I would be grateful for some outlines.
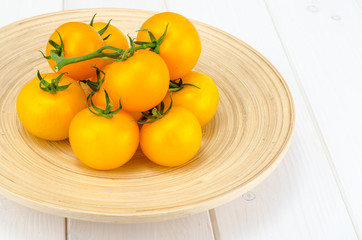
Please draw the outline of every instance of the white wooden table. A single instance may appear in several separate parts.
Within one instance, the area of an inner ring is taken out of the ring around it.
[[[0,15],[0,26],[28,17],[44,13],[71,9],[84,8],[112,7],[144,9],[158,11],[174,11],[192,19],[198,20],[226,31],[246,42],[260,52],[274,64],[284,77],[291,90],[295,103],[297,118],[295,132],[291,146],[284,160],[273,174],[251,191],[230,203],[200,214],[165,222],[140,224],[110,224],[86,222],[49,215],[21,206],[0,196],[0,239],[64,240],[133,239],[201,239],[248,239],[341,239],[346,240],[362,238],[362,0],[198,0],[154,0],[150,1],[110,0],[32,0],[1,0]]]

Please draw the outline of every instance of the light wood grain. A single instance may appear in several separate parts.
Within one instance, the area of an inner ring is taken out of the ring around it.
[[[296,131],[290,148],[284,160],[275,172],[267,179],[248,194],[232,202],[217,208],[211,214],[218,228],[216,238],[222,239],[357,239],[355,232],[337,185],[327,157],[325,153],[309,109],[301,92],[294,73],[290,67],[266,7],[263,1],[192,1],[168,1],[169,10],[179,12],[191,18],[209,23],[231,33],[250,44],[263,54],[275,65],[285,78],[291,90],[296,107]],[[274,11],[286,13],[289,11],[280,4]],[[319,91],[321,99],[324,95],[324,91]],[[359,189],[359,184],[355,183],[354,189]],[[290,30],[283,34],[288,35],[294,31]],[[309,61],[310,57],[304,55],[304,59]],[[315,85],[319,80],[313,78]],[[196,11],[202,7],[204,11]],[[306,32],[303,36],[309,36]],[[293,30],[298,31],[299,27]]]
[[[219,88],[220,104],[214,120],[203,129],[204,137],[201,149],[197,156],[187,164],[174,168],[165,168],[149,163],[140,153],[130,163],[115,171],[103,172],[89,169],[81,164],[71,152],[68,141],[56,142],[47,142],[33,137],[24,130],[17,119],[14,105],[17,93],[32,74],[31,69],[38,68],[43,72],[47,70],[47,65],[39,55],[28,54],[42,48],[52,30],[65,21],[77,20],[87,22],[92,14],[97,11],[99,19],[113,18],[113,24],[130,33],[152,14],[148,12],[114,9],[106,10],[92,10],[72,11],[41,16],[1,29],[11,33],[7,44],[20,44],[24,47],[23,58],[17,64],[23,66],[25,60],[28,66],[1,83],[3,87],[0,93],[0,108],[3,112],[1,124],[1,163],[6,171],[2,171],[0,183],[4,194],[13,199],[34,208],[52,213],[86,220],[132,222],[164,220],[196,213],[230,201],[261,181],[278,165],[289,143],[294,124],[294,112],[290,94],[282,78],[269,62],[251,48],[239,40],[207,25],[195,23],[203,43],[203,52],[196,69],[209,75]],[[39,37],[28,45],[11,39],[20,34],[25,41],[27,35],[23,32],[30,28]],[[0,73],[8,77],[13,65],[5,65]],[[228,56],[228,61],[220,61],[219,56]]]
[[[310,109],[313,113],[332,169],[358,236],[362,239],[362,188],[357,186],[362,183],[362,166],[361,162],[362,156],[362,113],[361,109],[362,97],[362,70],[361,66],[362,60],[362,31],[362,12],[356,1],[351,0],[343,1],[301,1],[294,3],[276,0],[278,1],[267,1],[270,11],[293,69],[298,75],[298,82],[306,99],[309,100]],[[280,9],[288,9],[288,11],[280,11]]]

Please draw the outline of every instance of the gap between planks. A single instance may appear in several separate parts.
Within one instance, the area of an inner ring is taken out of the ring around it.
[[[214,239],[215,240],[219,240],[221,239],[220,234],[219,228],[218,226],[217,217],[215,211],[215,209],[211,209],[207,211],[209,212],[208,213],[211,225],[213,235]]]
[[[64,223],[65,226],[65,230],[64,228],[65,232],[65,240],[68,240],[68,218],[66,217],[64,219],[65,221],[65,225]]]
[[[314,113],[310,102],[307,95],[293,61],[291,58],[288,50],[279,31],[279,29],[271,11],[269,5],[268,0],[264,0],[265,5],[270,18],[276,33],[280,42],[285,55],[288,61],[289,65],[296,80],[297,85],[307,109],[313,123],[316,132],[319,137],[320,142],[329,165],[331,171],[333,175],[346,209],[354,230],[356,235],[358,239],[362,239],[362,237],[358,231],[350,205],[346,196],[345,192],[333,161],[333,158],[331,154],[320,127],[317,119]],[[358,0],[357,1],[358,5],[361,7]]]

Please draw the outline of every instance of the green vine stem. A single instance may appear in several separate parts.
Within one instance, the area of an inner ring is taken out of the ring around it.
[[[182,79],[181,77],[177,83],[177,80],[170,80],[169,87],[168,91],[171,92],[175,92],[179,91],[185,87],[186,86],[190,86],[194,87],[198,89],[200,89],[199,87],[193,84],[185,83],[184,84]]]
[[[143,118],[147,121],[140,121],[136,123],[141,124],[148,124],[157,121],[167,115],[171,109],[173,105],[173,101],[171,95],[170,96],[170,100],[171,98],[170,105],[166,111],[164,111],[165,109],[165,105],[163,101],[161,102],[159,106],[157,106],[150,110],[146,112],[142,112]]]
[[[93,91],[88,97],[91,105],[91,108],[86,102],[87,107],[89,110],[89,111],[98,116],[104,117],[109,119],[111,118],[122,109],[122,106],[120,100],[119,103],[120,107],[117,109],[113,111],[111,111],[112,107],[114,106],[111,102],[108,94],[106,90],[104,89],[106,101],[106,107],[105,109],[101,109],[94,105],[93,100],[92,101],[93,96],[96,92]],[[94,110],[91,109],[93,108]]]
[[[89,54],[77,57],[71,58],[64,58],[64,45],[61,37],[58,32],[61,43],[60,46],[50,39],[49,42],[55,49],[51,50],[49,56],[45,56],[42,52],[43,58],[55,60],[56,64],[53,69],[57,72],[65,66],[74,63],[85,61],[90,59],[99,58],[105,58],[117,61],[125,61],[135,53],[135,51],[142,49],[149,49],[159,54],[159,47],[166,35],[168,26],[168,24],[162,36],[157,40],[152,33],[146,29],[138,31],[147,31],[150,37],[151,42],[147,42],[135,41],[129,36],[131,47],[125,50],[117,48],[110,46],[104,46],[100,48],[94,52]],[[102,52],[107,49],[111,49],[115,52]]]
[[[95,66],[92,67],[96,69],[96,74],[97,80],[98,81],[94,82],[90,80],[81,80],[79,81],[85,84],[90,87],[92,91],[96,92],[99,91],[105,79],[105,74],[102,70]],[[101,72],[103,75],[103,77],[101,77]]]
[[[39,69],[37,72],[37,76],[40,82],[39,83],[39,87],[44,91],[54,94],[58,91],[62,91],[68,88],[72,83],[66,84],[68,85],[59,86],[59,82],[65,73],[60,74],[57,78],[53,79],[51,79],[50,83],[47,81],[45,79],[46,76],[42,77],[39,71]]]

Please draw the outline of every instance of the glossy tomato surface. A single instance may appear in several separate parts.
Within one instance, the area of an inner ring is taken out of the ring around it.
[[[139,112],[146,111],[154,107],[160,103],[166,95],[169,87],[169,75],[167,67],[165,63],[159,55],[153,52],[146,50],[139,50],[131,57],[128,60],[120,62],[115,62],[109,65],[104,69],[105,77],[104,87],[110,96],[115,101],[121,99],[123,109],[127,111],[134,111]]]
[[[144,22],[140,29],[147,29],[151,31],[157,39],[161,37],[165,30],[168,24],[167,34],[160,46],[160,56],[163,58],[167,65],[170,73],[170,79],[174,80],[182,77],[193,69],[197,62],[201,53],[201,43],[199,35],[193,24],[185,17],[176,13],[168,12],[164,12],[152,16]],[[148,33],[144,31],[139,31],[137,37],[137,41],[150,41]]]
[[[219,100],[219,96],[217,87],[212,79],[205,74],[195,71],[191,71],[182,78],[183,84],[192,84],[198,87],[190,86],[185,86],[180,90],[176,92],[172,92],[173,105],[185,108],[190,111],[196,116],[199,121],[201,126],[205,125],[212,119],[216,112]],[[170,92],[164,99],[164,101],[167,109],[170,103]]]
[[[137,149],[139,142],[139,130],[138,126],[132,117],[128,113],[121,111],[116,114],[111,118],[102,117],[91,113],[88,109],[84,109],[75,116],[71,123],[69,131],[69,140],[72,148],[77,157],[86,165],[89,167],[100,170],[109,170],[117,168],[121,166],[131,159]]]
[[[38,76],[36,77],[24,86],[21,90],[17,98],[16,108],[19,119],[23,125],[29,132],[38,137],[48,140],[62,140],[68,138],[69,125],[73,117],[80,111],[86,107],[85,103],[86,99],[83,90],[77,82],[71,78],[65,75],[59,80],[59,87],[71,83],[71,85],[66,89],[53,94],[40,89]],[[48,82],[58,77],[59,73],[49,73],[40,75]]]
[[[202,137],[202,132],[201,127],[196,117],[189,111],[183,108],[177,107],[173,107],[169,113],[159,120],[153,123],[143,125],[140,134],[140,145],[143,152],[150,160],[160,165],[165,166],[172,167],[181,165],[192,159],[198,151],[201,145]]]

